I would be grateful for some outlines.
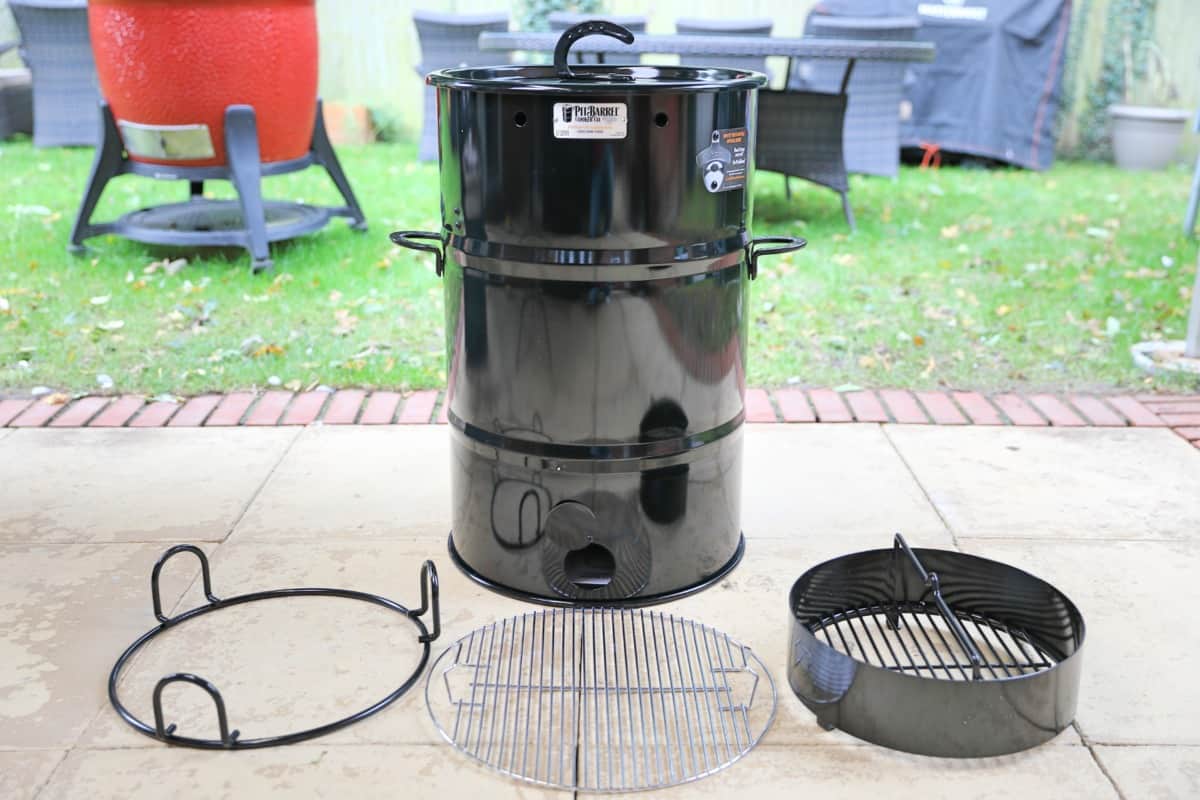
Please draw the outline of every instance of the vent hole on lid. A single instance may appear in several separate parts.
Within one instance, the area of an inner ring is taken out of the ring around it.
[[[666,127],[669,122],[669,116],[664,112],[659,112],[654,116],[654,121],[657,126],[661,128]]]
[[[523,127],[526,125],[527,119],[525,112],[521,111],[517,111],[514,115],[513,119],[514,123],[517,127]]]
[[[601,588],[610,584],[615,573],[616,564],[613,555],[607,548],[595,543],[591,543],[584,547],[571,551],[565,556],[563,564],[565,576],[578,588],[588,590]]]

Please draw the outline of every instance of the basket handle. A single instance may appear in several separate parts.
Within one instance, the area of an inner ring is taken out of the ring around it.
[[[560,78],[570,79],[577,77],[568,64],[567,59],[570,48],[580,39],[590,35],[604,35],[618,40],[626,44],[632,44],[635,38],[633,33],[628,29],[618,24],[601,20],[588,20],[572,26],[562,33],[556,45],[554,52],[554,65],[556,73]]]

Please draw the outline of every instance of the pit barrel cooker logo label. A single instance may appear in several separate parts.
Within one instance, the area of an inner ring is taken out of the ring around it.
[[[744,188],[747,174],[747,129],[742,128],[720,129],[712,131],[710,146],[699,152],[696,159],[701,172],[701,178],[707,191],[713,193],[728,191]]]
[[[553,107],[553,130],[555,138],[566,139],[622,139],[626,137],[627,129],[627,112],[625,103],[555,103]]]

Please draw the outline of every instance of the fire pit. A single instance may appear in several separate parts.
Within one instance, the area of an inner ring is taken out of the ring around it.
[[[89,20],[102,96],[102,132],[88,186],[71,234],[71,248],[78,252],[87,238],[109,232],[152,244],[192,246],[241,246],[251,252],[255,271],[271,266],[268,243],[318,230],[334,216],[348,217],[356,229],[365,230],[366,221],[325,132],[317,96],[317,34],[314,0],[91,0]],[[107,182],[121,173],[190,182],[189,201],[140,210],[109,223],[92,223],[91,216]],[[300,170],[315,164],[325,167],[346,202],[341,208],[262,201],[260,178]],[[214,201],[203,199],[204,180],[227,179],[238,189],[238,201]]]
[[[660,601],[707,587],[734,567],[742,555],[740,507],[748,284],[762,255],[800,249],[803,239],[751,238],[755,95],[766,79],[759,73],[709,68],[587,65],[567,66],[568,48],[582,36],[599,33],[632,42],[631,32],[611,23],[589,21],[563,33],[552,65],[446,69],[426,78],[438,93],[442,228],[439,232],[404,231],[392,235],[396,244],[432,253],[445,280],[449,418],[452,432],[453,558],[472,578],[494,589],[540,602],[563,604],[642,604]]]

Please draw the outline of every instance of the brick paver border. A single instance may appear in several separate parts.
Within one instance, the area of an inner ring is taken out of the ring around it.
[[[756,388],[747,390],[746,411],[749,423],[847,423],[851,422],[956,425],[1064,427],[1162,427],[1171,429],[1200,449],[1200,395],[1131,395],[1111,396],[1002,393],[990,396],[968,391],[860,390],[840,392],[829,388],[790,388],[774,390]],[[0,397],[0,428],[228,427],[234,426],[430,424],[446,422],[447,405],[437,391],[419,391],[404,395],[396,392],[347,389],[327,392],[309,391],[300,393],[278,390],[203,395],[179,400],[93,395],[65,399],[60,394],[42,398]]]

